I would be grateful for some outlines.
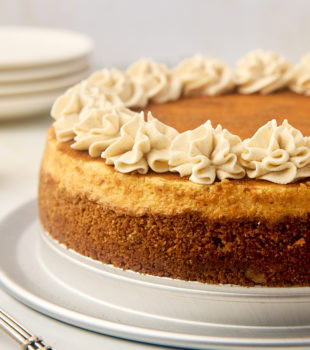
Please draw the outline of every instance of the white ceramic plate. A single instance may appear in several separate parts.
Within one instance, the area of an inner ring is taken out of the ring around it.
[[[72,74],[83,70],[89,68],[91,64],[91,60],[89,56],[86,56],[79,59],[71,60],[67,62],[55,64],[25,68],[19,68],[6,69],[0,70],[0,83],[21,83],[27,81],[31,81],[58,77],[60,76]]]
[[[52,29],[36,27],[24,27],[0,27],[0,69],[11,68],[21,68],[42,65],[61,63],[86,56],[92,51],[93,45],[92,41],[84,35],[67,30]]]
[[[176,317],[166,317],[163,305],[157,305],[157,314],[144,312],[125,307],[127,296],[133,296],[131,288],[136,288],[136,306],[142,300],[142,304],[152,303],[148,295],[140,294],[142,286],[161,293],[174,293],[176,298],[180,297],[179,302],[185,301],[187,294],[196,295],[193,304],[206,297],[215,300],[227,299],[230,303],[234,298],[240,299],[235,304],[235,312],[238,312],[238,302],[245,296],[250,299],[260,297],[257,301],[264,303],[264,299],[274,299],[272,303],[276,302],[278,297],[284,309],[289,300],[281,301],[281,296],[288,299],[291,294],[286,290],[268,291],[264,294],[262,289],[237,287],[235,291],[228,286],[211,286],[198,283],[188,283],[127,272],[108,266],[98,270],[98,263],[82,257],[78,258],[76,253],[67,252],[62,248],[56,247],[47,239],[40,240],[40,232],[37,216],[36,201],[31,201],[14,212],[0,223],[0,283],[12,295],[27,305],[52,317],[77,326],[98,332],[115,336],[158,344],[201,349],[244,349],[255,348],[267,349],[295,347],[307,349],[310,345],[309,317],[304,320],[304,325],[294,326],[294,315],[290,321],[291,326],[269,327],[259,327],[203,322],[194,322]],[[93,291],[93,279],[84,279],[83,268],[99,277],[96,287],[101,293],[97,295],[86,294],[84,290],[77,289],[72,283],[79,280],[80,285],[90,285]],[[299,302],[309,309],[309,288],[299,289],[293,288],[291,301],[295,303]],[[104,300],[105,289],[111,290],[111,286],[103,283],[104,279],[111,281],[115,296],[114,300]],[[50,259],[54,255],[59,257],[59,262],[54,260],[56,267],[52,272]],[[58,276],[58,270],[62,263],[65,263],[63,276]],[[190,310],[180,310],[190,316]],[[75,267],[71,271],[66,269],[71,265]],[[187,300],[186,308],[190,305],[191,300]],[[77,275],[77,271],[83,272],[81,276]],[[118,297],[119,303],[114,303]]]
[[[30,94],[39,92],[43,92],[52,90],[56,90],[65,89],[79,82],[88,76],[90,72],[89,67],[80,71],[67,75],[54,78],[45,79],[28,82],[14,83],[0,83],[0,100],[6,96],[10,96],[22,94]]]
[[[216,285],[185,281],[136,273],[132,271],[124,271],[111,265],[107,265],[81,255],[59,244],[47,233],[41,230],[41,236],[40,253],[42,262],[47,269],[59,280],[76,290],[103,303],[107,303],[130,310],[134,313],[138,312],[153,318],[171,319],[176,324],[188,324],[193,323],[202,325],[220,325],[224,326],[231,325],[238,327],[245,325],[249,327],[310,327],[310,288],[306,287],[286,288],[273,288],[257,287],[251,288],[227,285]],[[126,290],[126,298],[123,298],[123,290]],[[104,291],[97,285],[104,285]]]
[[[63,93],[65,89],[59,89],[40,93],[36,93],[30,94],[20,95],[9,97],[0,98],[0,120],[8,120],[26,118],[42,115],[46,115],[50,110],[55,100]]]

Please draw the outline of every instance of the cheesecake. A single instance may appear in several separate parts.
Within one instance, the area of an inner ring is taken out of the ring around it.
[[[40,221],[45,232],[58,242],[82,255],[119,268],[156,276],[206,283],[252,286],[258,285],[278,287],[310,285],[310,143],[310,97],[288,87],[293,75],[288,69],[281,73],[288,76],[275,84],[275,92],[252,91],[254,83],[245,85],[245,79],[236,79],[233,71],[228,78],[225,66],[218,74],[226,75],[222,80],[203,88],[201,84],[189,84],[185,71],[189,63],[184,63],[171,72],[164,66],[158,66],[158,76],[165,71],[165,85],[162,90],[154,89],[154,82],[140,77],[149,72],[144,66],[132,66],[126,73],[127,84],[122,72],[101,72],[70,90],[55,103],[52,113],[57,121],[49,129],[40,172],[38,204]],[[117,76],[118,87],[111,77]]]

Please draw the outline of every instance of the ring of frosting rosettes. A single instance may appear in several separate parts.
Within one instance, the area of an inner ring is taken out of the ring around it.
[[[54,127],[57,139],[62,142],[73,140],[72,148],[83,151],[87,150],[92,157],[103,157],[107,164],[114,165],[115,169],[123,173],[134,172],[146,174],[150,168],[156,173],[177,172],[182,176],[189,176],[189,180],[201,184],[211,184],[217,179],[241,179],[245,177],[266,180],[281,184],[287,184],[310,176],[310,137],[304,137],[301,132],[294,128],[285,121],[279,126],[274,119],[260,128],[253,137],[243,141],[219,125],[215,129],[209,121],[195,129],[181,133],[157,120],[149,113],[146,117],[143,112],[137,113],[128,108],[144,108],[149,101],[160,103],[176,100],[182,95],[214,95],[226,93],[235,88],[241,93],[247,94],[257,92],[264,94],[287,87],[298,93],[310,95],[310,55],[306,56],[293,68],[285,58],[274,53],[258,50],[247,55],[239,61],[235,73],[225,63],[218,60],[197,56],[183,60],[174,70],[148,59],[140,60],[125,71],[105,69],[95,73],[86,80],[68,90],[65,94],[57,99],[52,109],[52,115],[55,120]]]

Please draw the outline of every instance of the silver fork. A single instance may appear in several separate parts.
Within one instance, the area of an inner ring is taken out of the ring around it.
[[[43,341],[39,338],[31,333],[26,329],[11,316],[7,314],[4,310],[0,308],[0,327],[10,336],[21,345],[22,349],[27,350],[54,350],[49,346],[45,345]]]

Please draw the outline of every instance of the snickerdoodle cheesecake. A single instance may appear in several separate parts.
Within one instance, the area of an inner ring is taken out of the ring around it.
[[[185,59],[174,69],[144,58],[123,71],[113,69],[96,72],[86,80],[70,89],[54,103],[52,114],[55,122],[49,130],[40,173],[39,194],[39,214],[42,225],[47,234],[59,242],[81,254],[114,266],[147,274],[210,283],[275,286],[297,286],[310,285],[310,137],[310,56],[305,56],[294,67],[284,58],[274,53],[257,50],[242,58],[233,72],[225,62],[200,56]]]

